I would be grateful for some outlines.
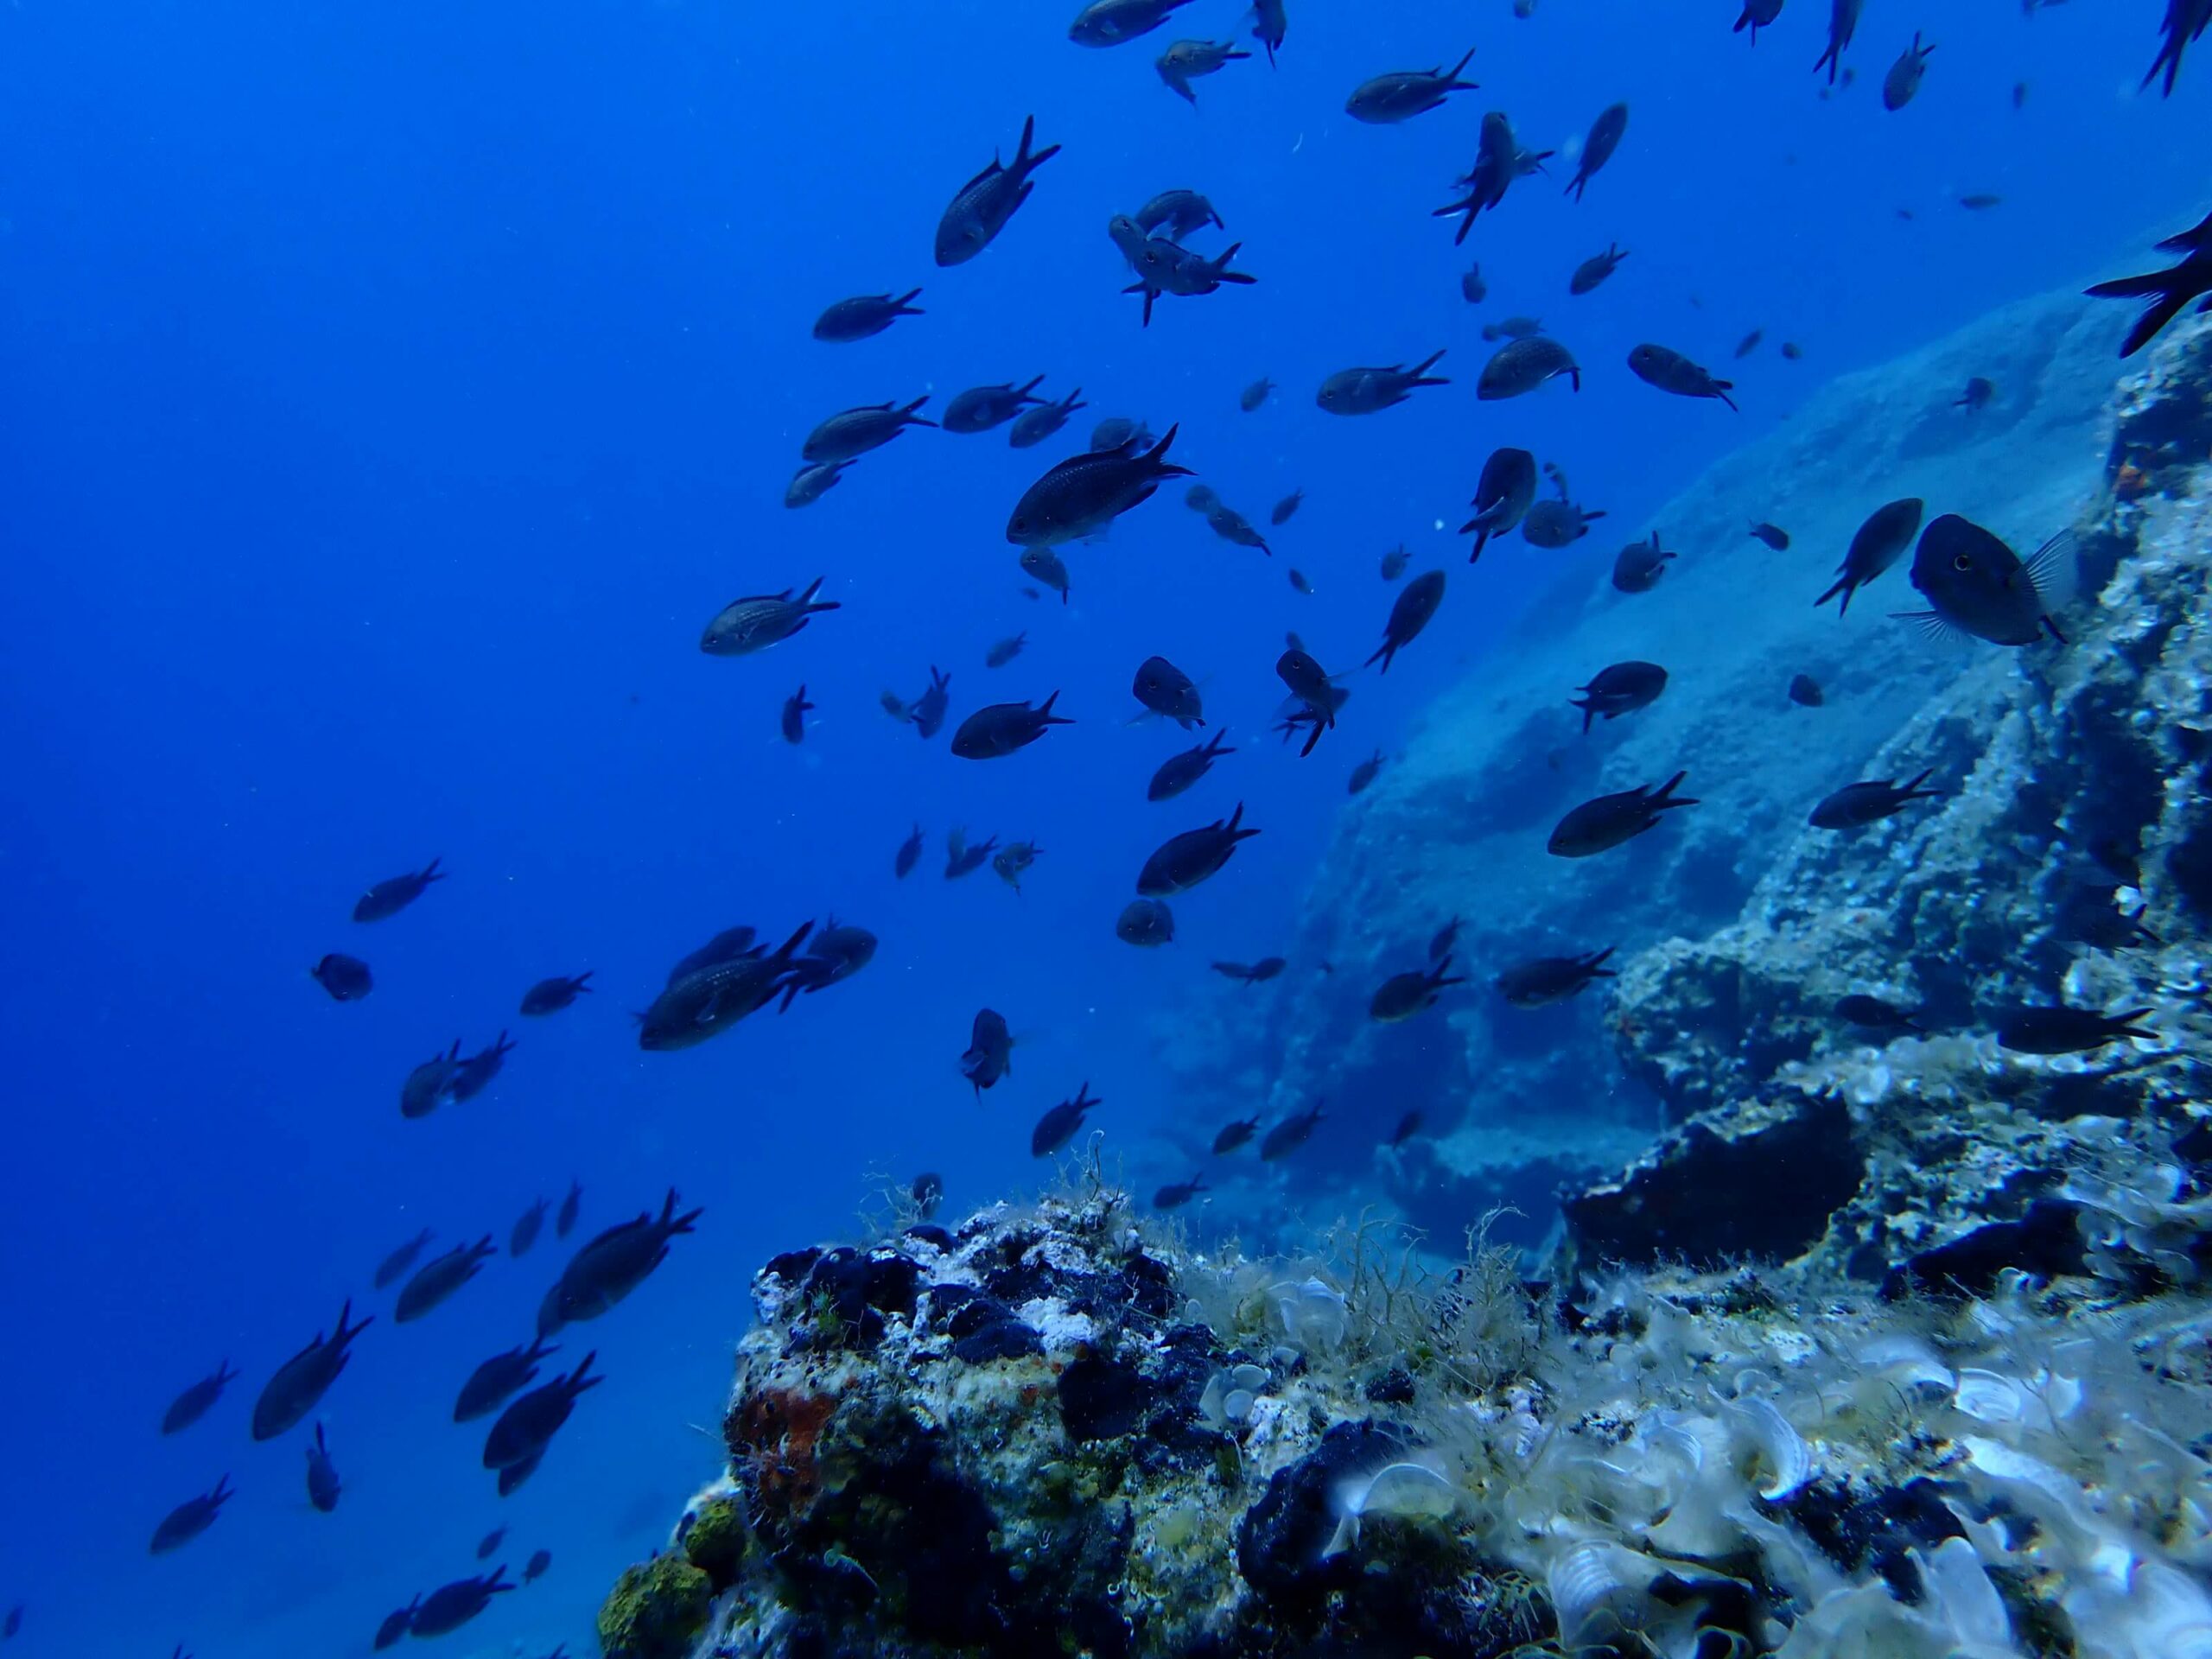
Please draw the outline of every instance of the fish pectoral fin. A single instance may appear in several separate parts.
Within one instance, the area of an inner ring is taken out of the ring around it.
[[[1971,638],[1967,632],[1939,612],[1932,610],[1890,613],[1893,620],[1907,620],[1915,624],[1925,637],[1949,645],[1965,645]]]

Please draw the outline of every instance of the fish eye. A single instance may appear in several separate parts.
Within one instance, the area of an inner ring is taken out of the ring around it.
[[[1955,556],[1952,562],[1954,569],[1958,572],[1964,573],[1970,571],[1973,568],[1973,563],[1969,556],[1961,553]]]

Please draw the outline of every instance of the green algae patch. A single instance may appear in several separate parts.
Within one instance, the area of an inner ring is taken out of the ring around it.
[[[747,1548],[746,1531],[736,1503],[729,1498],[715,1498],[701,1505],[683,1541],[683,1554],[690,1564],[705,1573],[717,1594],[736,1582],[741,1573]]]
[[[666,1555],[625,1569],[599,1612],[596,1629],[606,1659],[682,1659],[707,1622],[714,1592],[709,1575],[690,1561],[672,1555]]]

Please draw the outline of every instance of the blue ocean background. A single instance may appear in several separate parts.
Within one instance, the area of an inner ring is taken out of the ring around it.
[[[1147,1051],[1149,1027],[1217,989],[1207,960],[1275,952],[1359,758],[1395,747],[1432,696],[1481,665],[1558,573],[1607,557],[1675,488],[1842,371],[1883,359],[2018,296],[2098,276],[2203,211],[2207,79],[2139,96],[2159,4],[1866,8],[1848,90],[1818,97],[1827,8],[1800,0],[1751,48],[1724,3],[1295,6],[1280,67],[1237,63],[1182,105],[1149,67],[1173,35],[1244,33],[1234,6],[1201,0],[1141,46],[1078,51],[1058,10],[1008,4],[759,8],[702,3],[21,3],[0,13],[0,686],[10,740],[0,786],[9,1155],[0,1166],[0,1413],[10,1478],[0,1604],[26,1603],[25,1654],[354,1655],[410,1593],[476,1570],[476,1540],[504,1523],[510,1573],[543,1546],[553,1571],[448,1643],[459,1651],[587,1652],[598,1598],[707,1477],[748,1275],[773,1251],[853,1229],[881,1188],[936,1168],[959,1206],[1037,1185],[1029,1125],[1087,1078],[1107,1146],[1144,1185],[1183,1175],[1150,1149],[1184,1113]],[[370,1271],[411,1232],[493,1236],[579,1179],[584,1236],[680,1192],[707,1215],[636,1297],[562,1344],[605,1371],[532,1483],[502,1502],[450,1404],[476,1361],[518,1339],[574,1240],[492,1266],[429,1320],[397,1329]],[[1173,453],[1252,517],[1303,487],[1272,559],[1217,541],[1172,489],[1069,559],[1073,602],[1027,599],[1003,524],[1020,490],[1109,413],[1181,425]],[[882,938],[866,973],[693,1052],[640,1053],[631,1021],[678,956],[740,920],[774,938],[831,912]],[[1090,405],[1046,448],[912,431],[802,512],[781,505],[803,435],[836,409],[1037,375]],[[1390,594],[1375,565],[1399,541],[1452,583],[1440,620],[1308,760],[1267,736],[1284,630],[1346,668],[1377,643]],[[1258,285],[1139,315],[1104,220],[1179,184],[1212,196]],[[1579,207],[1534,179],[1458,250],[1434,219],[1492,106],[1538,147],[1567,147],[1616,99],[1632,109],[1624,147]],[[1610,531],[1560,556],[1503,546],[1469,570],[1456,527],[1484,454],[1507,441],[1558,461]],[[350,1297],[378,1316],[321,1410],[346,1487],[334,1516],[305,1504],[301,1440],[249,1441],[253,1392]],[[952,672],[953,712],[1058,690],[1074,724],[1007,761],[971,766],[880,712],[878,691],[919,692],[933,663]],[[1177,911],[1177,944],[1139,952],[1111,931],[1147,851],[1242,802],[1263,834]],[[971,265],[937,270],[930,238],[945,200],[1033,114],[1056,157],[1002,238]],[[1191,671],[1240,753],[1179,802],[1145,803],[1151,770],[1192,738],[1132,716],[1135,665],[1157,652]],[[1581,393],[1478,404],[1482,321],[1540,315],[1592,370]],[[842,607],[764,657],[709,659],[697,632],[727,601],[821,577]],[[1482,89],[1400,129],[1363,128],[1341,110],[1365,74],[1452,60],[1471,43]],[[1416,360],[1442,346],[1453,385],[1369,421],[1324,416],[1313,388],[1343,365]],[[410,1123],[396,1106],[409,1067],[506,1027],[520,1046],[487,1095]],[[1716,366],[1754,327],[1766,344],[1733,369],[1745,412],[1661,400],[1618,366],[1647,338]],[[925,315],[852,346],[808,338],[830,300],[920,284]],[[1044,848],[1022,890],[938,874],[952,825]],[[979,1104],[954,1065],[983,1004],[1020,1034],[1012,1079]],[[204,1540],[156,1560],[144,1542],[163,1512],[227,1472],[240,1494]],[[400,917],[365,928],[347,919],[361,889],[437,855],[450,876]],[[245,1374],[205,1423],[162,1438],[167,1401],[225,1357]],[[1918,101],[1885,115],[1878,78],[1918,27],[1939,43]],[[515,1015],[533,980],[590,969],[595,994],[550,1020]],[[376,993],[341,1007],[306,976],[332,950],[371,961]],[[1632,252],[1605,289],[1569,302],[1567,271],[1611,242]],[[802,681],[819,709],[801,747],[779,740],[778,707]],[[932,844],[904,884],[890,859],[914,822]],[[1026,652],[988,672],[985,647],[1026,629]],[[1479,257],[1491,298],[1470,308],[1457,277]],[[1249,416],[1236,393],[1264,373],[1282,389]]]

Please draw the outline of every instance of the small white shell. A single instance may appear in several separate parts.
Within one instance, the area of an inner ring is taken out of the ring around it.
[[[1266,1368],[1248,1363],[1236,1365],[1229,1375],[1235,1387],[1255,1394],[1264,1390],[1271,1379]]]
[[[1248,1389],[1237,1389],[1230,1392],[1222,1402],[1222,1409],[1228,1421],[1233,1423],[1245,1421],[1251,1414],[1256,1396]]]
[[[1630,1624],[1624,1613],[1643,1599],[1622,1576],[1616,1563],[1618,1557],[1629,1554],[1617,1546],[1585,1542],[1570,1547],[1553,1560],[1547,1573],[1547,1590],[1555,1611],[1562,1646],[1571,1650],[1586,1643],[1586,1638],[1622,1630]]]
[[[1981,1368],[1962,1368],[1958,1374],[1958,1383],[1954,1402],[1958,1410],[1980,1421],[1995,1424],[2018,1421],[2023,1411],[2023,1391],[2011,1379]]]
[[[1755,1449],[1770,1478],[1758,1490],[1760,1496],[1770,1502],[1785,1498],[1801,1488],[1813,1477],[1814,1468],[1810,1446],[1771,1401],[1759,1395],[1726,1403]]]
[[[1218,1429],[1227,1427],[1229,1420],[1224,1407],[1225,1385],[1224,1374],[1218,1372],[1210,1376],[1202,1393],[1198,1406],[1199,1414],[1211,1426]]]

